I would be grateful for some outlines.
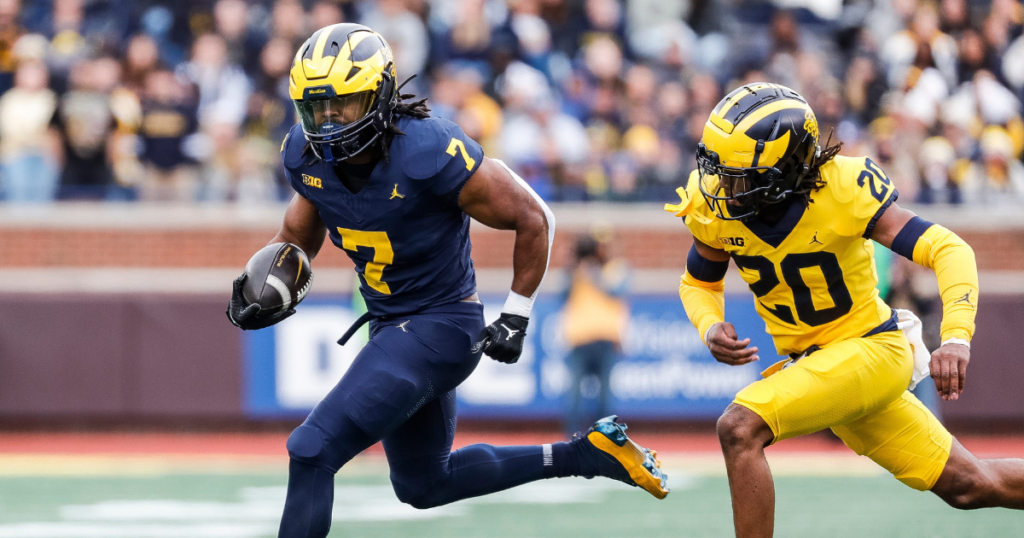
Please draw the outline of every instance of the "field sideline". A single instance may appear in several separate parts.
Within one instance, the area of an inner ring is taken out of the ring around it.
[[[275,536],[287,479],[284,433],[258,434],[62,434],[7,433],[0,435],[0,538],[215,537],[254,538]],[[353,461],[338,476],[335,501],[335,522],[331,536],[480,538],[487,537],[632,537],[727,538],[732,536],[731,514],[722,458],[713,435],[635,434],[637,441],[656,448],[668,472],[673,492],[665,501],[656,501],[640,490],[606,480],[549,480],[491,496],[420,512],[396,501],[387,478],[387,466],[379,446]],[[837,441],[815,437],[786,441],[769,449],[778,491],[777,536],[846,538],[875,537],[911,538],[1024,537],[1024,514],[1003,510],[955,512],[933,496],[907,489],[865,458],[858,457]],[[1024,437],[965,437],[960,440],[971,450],[990,457],[1024,457]],[[496,444],[532,444],[552,440],[550,433],[496,434],[471,432],[457,436],[456,447],[483,441]]]

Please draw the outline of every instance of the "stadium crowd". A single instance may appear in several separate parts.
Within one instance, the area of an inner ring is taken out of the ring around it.
[[[851,0],[729,0],[500,0],[258,1],[0,0],[0,197],[13,203],[74,199],[261,202],[290,197],[277,149],[296,116],[287,95],[289,70],[295,51],[313,30],[342,20],[363,23],[380,32],[395,50],[399,79],[418,74],[402,91],[428,97],[433,114],[457,121],[489,154],[510,163],[549,201],[667,201],[694,166],[694,150],[709,112],[730,87],[759,80],[783,83],[806,96],[817,113],[823,136],[844,142],[844,154],[868,154],[885,168],[907,202],[1024,204],[1024,123],[1020,120],[1024,87],[1024,8],[1019,0]]]

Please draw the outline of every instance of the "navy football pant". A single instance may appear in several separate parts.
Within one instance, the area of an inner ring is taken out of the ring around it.
[[[381,439],[391,470],[391,480],[398,499],[417,508],[427,508],[494,492],[551,476],[568,474],[564,468],[553,469],[550,455],[547,464],[541,446],[499,447],[477,444],[451,452],[456,423],[455,388],[469,376],[481,358],[469,350],[484,326],[482,304],[464,302],[432,308],[423,312],[386,321],[371,321],[371,339],[336,386],[291,435],[287,444],[290,456],[288,492],[279,534],[281,538],[319,538],[327,536],[331,522],[335,473],[355,456]],[[566,443],[555,443],[556,457],[565,452]]]

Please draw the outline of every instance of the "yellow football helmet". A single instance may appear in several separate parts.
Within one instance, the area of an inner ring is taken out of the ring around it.
[[[816,156],[820,154],[818,123],[806,100],[796,92],[784,86],[768,83],[751,83],[732,91],[714,108],[704,128],[701,142],[698,146],[697,157],[701,192],[718,217],[727,220],[741,220],[756,214],[766,207],[786,200],[808,178]]]
[[[289,90],[307,141],[317,157],[330,163],[349,158],[365,150],[379,140],[393,120],[393,114],[398,98],[395,81],[396,75],[392,50],[383,37],[366,26],[343,22],[317,30],[299,49],[290,72]]]

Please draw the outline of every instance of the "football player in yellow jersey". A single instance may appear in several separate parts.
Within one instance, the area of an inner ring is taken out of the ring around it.
[[[773,536],[775,492],[763,449],[776,441],[830,428],[856,453],[869,457],[913,489],[930,490],[954,507],[965,509],[997,506],[1024,509],[1024,460],[982,460],[965,450],[908,389],[915,364],[911,344],[899,327],[895,312],[877,296],[872,240],[936,272],[943,302],[942,346],[930,356],[930,373],[942,398],[955,401],[963,390],[978,298],[977,270],[972,249],[953,233],[896,205],[897,193],[889,178],[871,159],[837,156],[839,145],[820,149],[817,121],[805,99],[789,88],[758,82],[741,87],[724,98],[711,113],[697,151],[698,170],[692,172],[686,189],[678,189],[683,202],[665,208],[682,218],[694,237],[679,291],[683,306],[716,360],[740,366],[759,359],[759,350],[737,335],[724,316],[724,278],[730,257],[755,296],[755,304],[780,354],[791,356],[764,371],[763,378],[741,390],[718,422],[718,432],[726,461],[738,538],[760,538]]]

